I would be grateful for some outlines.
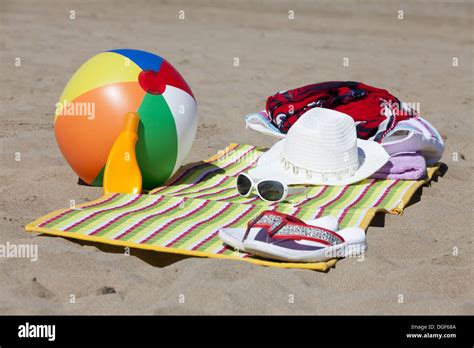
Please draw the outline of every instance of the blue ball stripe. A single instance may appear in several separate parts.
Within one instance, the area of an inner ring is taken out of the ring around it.
[[[114,50],[107,51],[112,52],[123,55],[131,60],[136,64],[143,70],[159,71],[160,68],[163,61],[163,58],[154,54],[145,51],[130,49],[118,49]]]

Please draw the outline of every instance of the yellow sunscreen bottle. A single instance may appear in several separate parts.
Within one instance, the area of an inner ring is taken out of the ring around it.
[[[138,114],[134,112],[130,112],[125,117],[125,122],[123,130],[115,141],[109,153],[106,164],[104,174],[103,185],[104,193],[117,193],[140,194],[142,186],[142,179],[140,170],[136,158],[135,146],[138,138],[137,132],[139,120]]]

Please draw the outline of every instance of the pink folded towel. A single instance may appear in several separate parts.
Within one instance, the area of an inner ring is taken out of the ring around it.
[[[386,164],[370,177],[375,179],[408,180],[417,180],[423,178],[426,174],[426,162],[423,156],[418,152],[404,152],[402,153],[394,154]]]

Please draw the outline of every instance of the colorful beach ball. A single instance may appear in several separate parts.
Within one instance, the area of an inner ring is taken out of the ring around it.
[[[67,162],[82,180],[91,185],[98,186],[102,185],[103,173],[109,151],[123,126],[125,113],[138,112],[140,119],[136,148],[137,158],[142,173],[143,189],[150,189],[161,185],[177,171],[190,150],[196,133],[198,121],[197,104],[190,88],[183,78],[171,64],[159,56],[148,52],[128,49],[119,49],[98,54],[89,60],[78,69],[66,86],[57,104],[54,126],[57,142]]]

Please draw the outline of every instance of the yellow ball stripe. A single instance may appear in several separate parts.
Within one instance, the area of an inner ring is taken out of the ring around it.
[[[124,82],[138,82],[138,76],[142,70],[138,65],[125,56],[111,52],[105,52],[95,56],[82,65],[71,78],[64,90],[57,105],[54,122],[56,122],[57,117],[61,113],[62,107],[84,93],[93,89],[110,84]]]

